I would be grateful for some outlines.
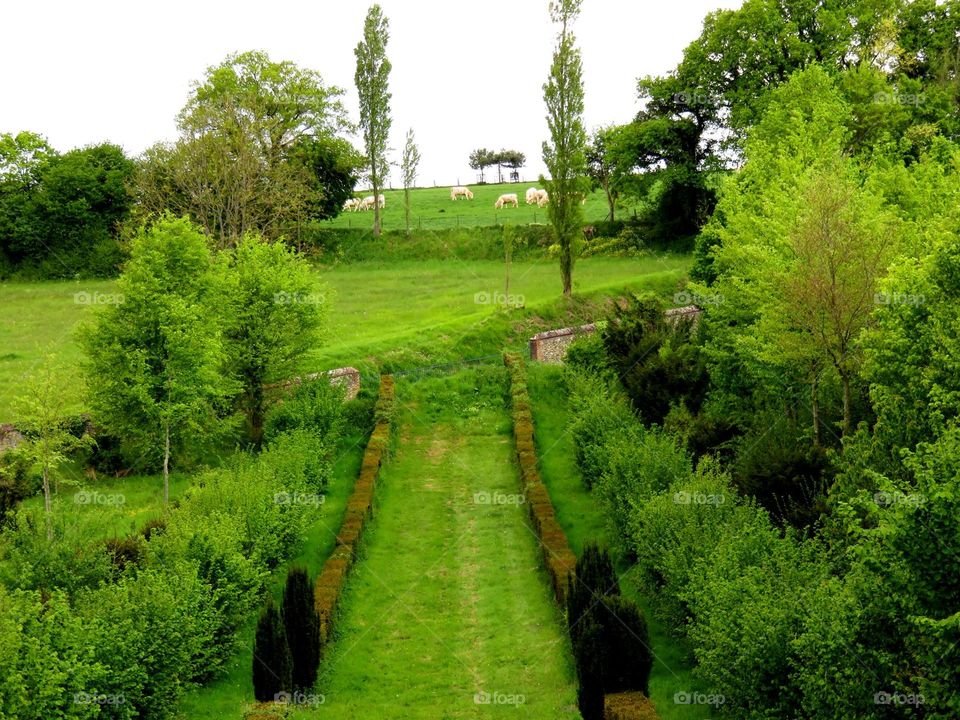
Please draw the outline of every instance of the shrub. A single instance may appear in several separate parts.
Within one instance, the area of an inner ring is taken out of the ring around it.
[[[582,622],[578,640],[573,649],[578,679],[578,707],[583,720],[603,720],[604,704],[604,695],[603,678],[606,671],[605,664],[604,631],[595,613],[590,612]]]
[[[140,532],[141,536],[148,542],[155,537],[163,533],[167,527],[167,520],[161,517],[162,518],[153,518],[149,520],[141,527]]]
[[[281,434],[295,430],[310,430],[323,437],[338,434],[343,421],[344,389],[340,386],[331,384],[325,376],[318,379],[302,383],[294,388],[290,395],[270,409],[265,422],[265,438],[268,442]]]
[[[305,691],[313,687],[316,680],[320,657],[320,621],[316,610],[313,588],[306,569],[301,567],[289,568],[283,596],[283,622],[292,660],[292,681],[294,689]]]
[[[261,614],[257,626],[253,649],[253,661],[252,674],[255,699],[261,702],[273,701],[279,693],[292,692],[292,658],[280,614],[272,600],[268,600],[267,604]]]
[[[564,360],[566,365],[574,369],[591,373],[599,373],[605,371],[607,367],[607,359],[602,339],[598,333],[594,332],[577,337],[568,347]]]
[[[108,538],[104,543],[108,556],[114,567],[117,575],[121,574],[129,567],[139,566],[143,562],[145,551],[144,540],[138,536],[134,535],[120,538]]]
[[[644,615],[634,601],[616,595],[598,604],[594,610],[600,617],[604,632],[605,671],[603,685],[605,693],[631,691],[636,690],[648,693],[649,676],[653,665],[653,657],[647,625]]]
[[[0,451],[0,527],[7,521],[7,513],[14,510],[22,500],[35,494],[39,488],[37,477],[31,477],[29,460],[23,454],[14,450]]]
[[[588,543],[577,560],[574,574],[569,580],[569,586],[567,596],[567,617],[570,636],[574,641],[578,638],[581,624],[592,607],[603,598],[619,594],[620,590],[618,580],[610,555],[606,548],[594,543]]]
[[[570,429],[574,442],[576,460],[585,484],[589,489],[603,474],[609,465],[609,437],[639,423],[623,398],[606,390],[606,382],[599,376],[578,377],[571,381],[571,401],[572,419]]]

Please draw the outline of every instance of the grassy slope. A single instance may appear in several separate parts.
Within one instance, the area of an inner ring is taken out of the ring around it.
[[[305,370],[328,369],[373,358],[393,369],[497,352],[503,344],[521,344],[531,333],[593,315],[591,309],[558,304],[559,276],[556,261],[545,259],[513,264],[510,294],[523,295],[527,309],[502,310],[475,302],[476,293],[503,291],[504,269],[502,263],[490,261],[412,261],[389,263],[365,262],[318,270],[319,282],[326,286],[330,323],[328,335],[321,349],[307,361]],[[0,384],[0,423],[12,420],[12,402],[21,378],[32,370],[46,351],[54,350],[68,379],[66,390],[72,392],[79,410],[75,379],[79,352],[73,337],[73,328],[93,307],[74,303],[74,292],[111,292],[112,283],[66,282],[0,283]],[[659,255],[636,259],[596,257],[579,260],[575,272],[575,292],[585,295],[614,294],[626,287],[650,287],[666,294],[671,294],[690,263],[687,255]]]
[[[581,480],[575,460],[573,443],[567,430],[568,414],[561,367],[531,364],[529,370],[529,384],[540,466],[543,478],[548,487],[559,519],[575,552],[579,554],[584,544],[591,541],[609,542],[602,512]],[[687,720],[710,717],[710,707],[703,705],[679,705],[674,703],[674,694],[678,692],[704,691],[691,674],[692,663],[683,641],[672,636],[653,614],[630,580],[628,568],[622,565],[618,571],[626,574],[621,577],[622,591],[645,607],[655,659],[650,685],[650,694],[660,716],[666,720]]]
[[[335,546],[335,537],[341,523],[347,500],[358,475],[367,435],[355,432],[346,434],[341,440],[328,491],[318,519],[309,529],[306,540],[298,556],[290,564],[306,566],[313,577],[317,574]],[[217,720],[242,717],[242,705],[253,700],[253,689],[251,677],[253,635],[257,618],[252,616],[239,635],[238,651],[228,664],[226,674],[217,680],[187,694],[180,705],[181,716],[186,720]],[[273,573],[270,589],[275,599],[280,600],[287,569],[283,567]]]
[[[574,680],[561,618],[538,566],[538,551],[521,506],[474,504],[474,493],[517,493],[520,486],[512,456],[509,420],[503,405],[505,372],[486,368],[454,376],[399,383],[397,449],[382,471],[378,515],[366,533],[364,559],[354,568],[341,607],[338,639],[327,651],[319,687],[326,702],[314,715],[327,718],[444,719],[510,716],[548,720],[576,716]],[[481,691],[525,696],[523,707],[476,705],[473,695]]]
[[[502,224],[548,223],[547,210],[525,204],[525,194],[528,187],[543,187],[537,182],[512,184],[470,185],[475,199],[450,201],[450,186],[435,188],[419,188],[411,190],[411,224],[413,228],[434,229]],[[402,190],[385,190],[386,205],[382,217],[383,229],[390,230],[405,228],[404,196]],[[373,212],[344,213],[332,220],[325,222],[324,226],[342,228],[372,228]],[[586,222],[597,222],[605,219],[609,211],[602,190],[590,194],[583,208]],[[508,207],[498,211],[494,207],[497,198],[504,193],[517,193],[520,204],[519,208]],[[618,209],[618,219],[632,213],[632,208]],[[358,196],[365,196],[370,192],[358,192]]]

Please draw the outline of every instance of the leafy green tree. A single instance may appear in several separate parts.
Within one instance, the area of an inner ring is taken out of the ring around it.
[[[485,183],[484,174],[485,169],[496,163],[496,153],[486,148],[482,148],[472,151],[468,159],[469,167],[480,172],[480,183]]]
[[[387,156],[389,133],[391,125],[390,110],[391,93],[388,88],[389,76],[392,66],[386,55],[386,48],[389,38],[389,24],[379,5],[375,4],[369,8],[364,25],[363,39],[355,48],[356,64],[355,80],[360,104],[360,126],[364,139],[368,172],[374,198],[378,197],[389,170]],[[375,201],[373,233],[378,238],[381,232],[380,205]]]
[[[404,190],[405,223],[407,233],[410,234],[411,224],[411,188],[415,185],[418,168],[421,158],[420,152],[415,142],[414,134],[412,127],[407,133],[401,164],[401,168]]]
[[[612,128],[595,130],[586,148],[585,153],[587,164],[587,170],[593,189],[604,189],[609,211],[608,218],[611,222],[615,222],[615,212],[620,193],[619,177],[609,149],[609,138]]]
[[[494,153],[495,162],[498,166],[498,178],[501,183],[503,181],[502,172],[502,167],[506,167],[515,172],[526,164],[526,157],[524,153],[514,150],[501,149],[499,152]]]
[[[290,161],[306,170],[309,189],[305,201],[305,212],[309,219],[327,219],[335,217],[341,212],[344,202],[352,196],[364,161],[362,155],[347,141],[337,137],[301,137],[290,151]]]
[[[271,599],[269,599],[259,618],[253,648],[252,674],[255,699],[260,702],[273,702],[278,694],[291,692],[293,688],[292,675],[293,662],[280,612]]]
[[[222,425],[216,417],[233,386],[223,373],[225,358],[216,308],[219,303],[218,286],[206,237],[190,221],[167,216],[137,234],[131,244],[131,257],[108,303],[80,333],[90,407],[98,424],[111,434],[125,439],[128,456],[162,461],[164,503],[169,499],[169,466],[200,438],[207,444]]]
[[[282,613],[283,623],[292,659],[292,686],[300,691],[308,691],[315,683],[320,660],[321,641],[320,636],[320,620],[315,607],[313,586],[306,568],[289,568],[283,596]]]
[[[41,473],[47,538],[50,542],[53,538],[51,481],[61,466],[67,462],[71,451],[89,444],[89,436],[77,437],[68,430],[66,412],[71,397],[65,390],[66,383],[62,375],[55,371],[55,357],[48,356],[39,370],[27,380],[15,405],[18,422],[25,433],[25,443],[17,450],[27,456],[33,467]]]
[[[226,258],[224,306],[220,309],[223,320],[223,340],[228,372],[238,382],[238,405],[246,420],[250,441],[259,447],[263,437],[264,420],[268,406],[265,385],[290,380],[298,369],[306,353],[316,346],[324,316],[326,295],[318,291],[313,271],[296,251],[279,243],[266,243],[254,235],[247,235]]]
[[[543,158],[551,177],[544,182],[551,199],[548,212],[560,249],[560,265],[564,297],[572,294],[572,276],[576,244],[582,233],[582,208],[580,202],[584,189],[586,132],[583,125],[584,99],[581,56],[572,31],[572,25],[580,13],[581,0],[554,0],[549,5],[551,20],[560,27],[549,78],[543,87],[551,141],[543,143]]]

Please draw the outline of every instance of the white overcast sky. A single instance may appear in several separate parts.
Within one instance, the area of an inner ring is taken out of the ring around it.
[[[368,0],[295,2],[288,0],[214,2],[173,0],[163,2],[34,0],[4,4],[2,15],[5,29],[0,47],[0,132],[35,131],[45,136],[58,151],[108,140],[136,155],[154,142],[176,138],[175,116],[189,95],[190,83],[231,52],[256,49],[319,71],[326,82],[346,89],[345,102],[353,120],[357,120],[353,50],[360,38]],[[418,185],[472,183],[476,174],[467,167],[467,154],[476,147],[519,149],[526,154],[529,165],[520,172],[530,182],[542,172],[541,145],[547,135],[541,88],[548,74],[555,33],[547,14],[548,0],[380,0],[391,29],[390,45],[394,160],[398,160],[407,127],[413,127],[422,153]],[[698,36],[705,13],[721,7],[739,7],[740,0],[585,0],[575,31],[584,61],[587,128],[630,120],[637,110],[636,78],[666,72],[677,64],[685,46]]]

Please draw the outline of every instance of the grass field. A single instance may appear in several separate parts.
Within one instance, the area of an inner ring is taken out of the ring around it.
[[[327,718],[440,719],[519,717],[541,720],[575,717],[575,685],[563,621],[540,568],[536,544],[520,504],[483,504],[482,497],[505,498],[519,494],[519,479],[513,456],[510,422],[503,401],[506,379],[504,369],[487,367],[438,378],[399,382],[396,452],[382,470],[376,519],[365,535],[363,560],[354,568],[342,601],[337,640],[327,649],[317,689],[326,697],[319,711],[302,715]],[[485,693],[508,702],[487,705],[475,703],[476,693]]]
[[[544,187],[537,182],[481,185],[468,185],[474,193],[474,200],[450,200],[450,186],[431,188],[418,188],[411,190],[411,226],[418,229],[433,229],[508,224],[548,223],[547,209],[525,204],[525,192],[530,187]],[[405,229],[404,194],[402,190],[384,190],[386,205],[382,212],[382,225],[385,230]],[[373,222],[373,211],[346,212],[331,220],[324,222],[323,226],[341,228],[370,228]],[[596,222],[606,219],[609,212],[604,192],[597,191],[589,195],[583,209],[586,222]],[[499,210],[493,208],[497,198],[504,193],[516,193],[520,203],[520,208],[509,207]],[[632,215],[633,207],[618,208],[618,218]],[[362,197],[370,193],[358,192],[358,196]]]
[[[580,302],[558,303],[560,283],[556,260],[543,259],[512,264],[510,294],[518,307],[503,309],[484,300],[494,300],[494,293],[504,293],[504,265],[494,261],[429,260],[388,263],[371,262],[339,265],[318,270],[318,282],[324,287],[329,313],[329,333],[321,346],[306,362],[305,371],[344,366],[368,360],[390,370],[498,352],[504,343],[522,343],[531,333],[590,317],[598,310]],[[77,323],[97,306],[75,302],[75,293],[111,293],[113,282],[52,282],[0,283],[0,380],[0,422],[12,421],[12,404],[20,382],[46,353],[53,351],[64,374],[64,392],[80,410],[78,362],[80,355],[72,333]],[[645,287],[670,295],[689,266],[689,256],[664,254],[635,258],[592,257],[579,260],[574,273],[574,291],[583,297],[616,294],[624,289]]]
[[[572,548],[578,555],[587,542],[602,542],[609,546],[608,531],[602,512],[581,480],[575,460],[573,443],[567,430],[568,414],[561,367],[530,363],[528,379],[541,474],[547,485],[560,522],[570,541]],[[638,594],[630,576],[630,567],[621,562],[618,567],[623,595],[635,599],[645,610],[655,659],[650,680],[650,697],[656,706],[659,716],[665,720],[697,720],[711,716],[711,706],[676,704],[674,700],[674,693],[704,691],[692,674],[692,659],[684,641],[670,634],[650,611],[648,602]]]

